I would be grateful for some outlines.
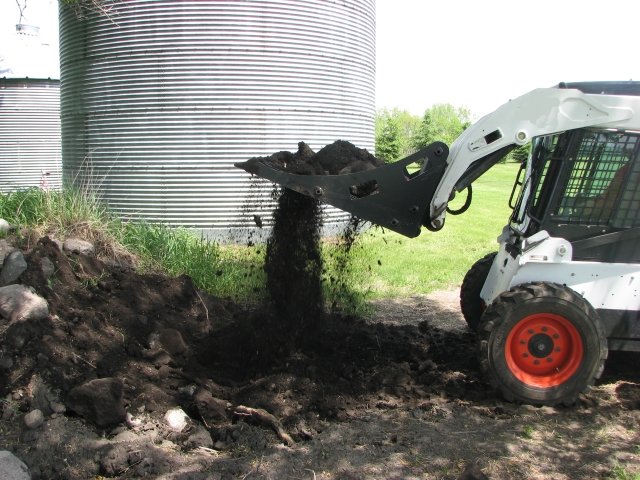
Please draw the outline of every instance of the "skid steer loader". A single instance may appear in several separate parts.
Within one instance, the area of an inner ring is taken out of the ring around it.
[[[510,195],[511,217],[498,238],[499,250],[477,261],[465,276],[461,290],[461,310],[470,328],[477,332],[480,365],[490,382],[508,400],[547,405],[571,404],[600,377],[609,350],[640,351],[640,98],[640,82],[578,82],[537,89],[508,102],[467,129],[449,148],[439,141],[398,162],[368,171],[342,175],[295,175],[274,167],[266,160],[252,166],[251,173],[315,198],[409,237],[418,236],[422,226],[433,231],[443,228],[446,214],[461,214],[471,202],[471,184],[516,146],[532,143],[528,160],[522,164]],[[447,207],[454,195],[468,189],[463,207],[454,212]],[[410,174],[407,166],[422,161],[422,169]]]

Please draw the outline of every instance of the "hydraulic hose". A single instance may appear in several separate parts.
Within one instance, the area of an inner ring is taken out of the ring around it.
[[[468,191],[467,196],[464,203],[459,209],[455,210],[450,209],[447,205],[446,212],[452,215],[459,215],[467,211],[472,201],[472,188],[471,184],[469,184],[466,189]]]

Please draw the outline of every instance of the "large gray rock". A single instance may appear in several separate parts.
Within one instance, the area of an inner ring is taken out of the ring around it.
[[[71,410],[82,416],[88,421],[100,427],[108,427],[119,423],[125,420],[126,414],[123,397],[123,383],[121,379],[115,378],[104,378],[100,379],[95,379],[84,383],[72,389],[67,397],[66,406]]]
[[[0,285],[8,285],[14,283],[27,268],[27,263],[22,252],[19,250],[15,250],[7,255],[3,262],[2,269],[0,272]]]
[[[9,451],[4,450],[0,452],[0,479],[5,480],[30,480],[31,476],[27,467],[24,463]]]
[[[73,238],[69,238],[64,241],[63,245],[63,249],[68,252],[85,254],[90,255],[94,254],[95,250],[94,245],[90,242],[81,239]]]
[[[38,295],[33,289],[24,285],[15,284],[2,287],[0,287],[0,316],[12,321],[39,320],[47,317],[49,313],[47,301]]]
[[[4,261],[7,256],[12,252],[16,250],[16,248],[9,244],[8,243],[5,239],[0,239],[0,267],[2,267]]]
[[[55,270],[55,265],[52,260],[48,257],[44,256],[46,257],[42,257],[41,262],[41,270],[43,275],[45,279],[48,279],[54,275],[56,268]]]

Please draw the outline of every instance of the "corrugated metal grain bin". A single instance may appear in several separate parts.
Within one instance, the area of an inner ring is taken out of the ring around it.
[[[114,210],[124,217],[198,228],[217,238],[233,227],[253,227],[251,216],[269,204],[270,187],[263,184],[262,193],[246,204],[250,181],[246,173],[233,167],[233,163],[280,150],[296,150],[298,141],[305,141],[315,150],[340,138],[374,151],[375,0],[172,1],[164,0],[103,0],[105,15],[89,12],[80,20],[71,10],[61,7],[61,80],[64,177],[97,189]],[[333,210],[328,210],[328,221],[344,217]]]
[[[4,39],[0,54],[0,191],[4,193],[28,187],[43,186],[50,188],[60,188],[62,175],[61,156],[60,100],[60,85],[56,51],[40,41],[37,28],[25,25],[17,25],[16,35]]]

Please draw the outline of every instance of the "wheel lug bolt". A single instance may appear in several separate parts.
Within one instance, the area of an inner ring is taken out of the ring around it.
[[[534,334],[536,332],[532,329],[528,329],[528,333],[530,334]]]
[[[539,365],[540,363],[540,361],[538,360],[534,360],[534,365]]]
[[[553,361],[552,357],[547,357],[547,362],[551,363]]]
[[[553,338],[556,339],[560,338],[559,337],[559,334],[555,333],[557,334],[553,334]]]
[[[548,331],[548,328],[547,327],[543,327],[540,329],[544,332]]]

